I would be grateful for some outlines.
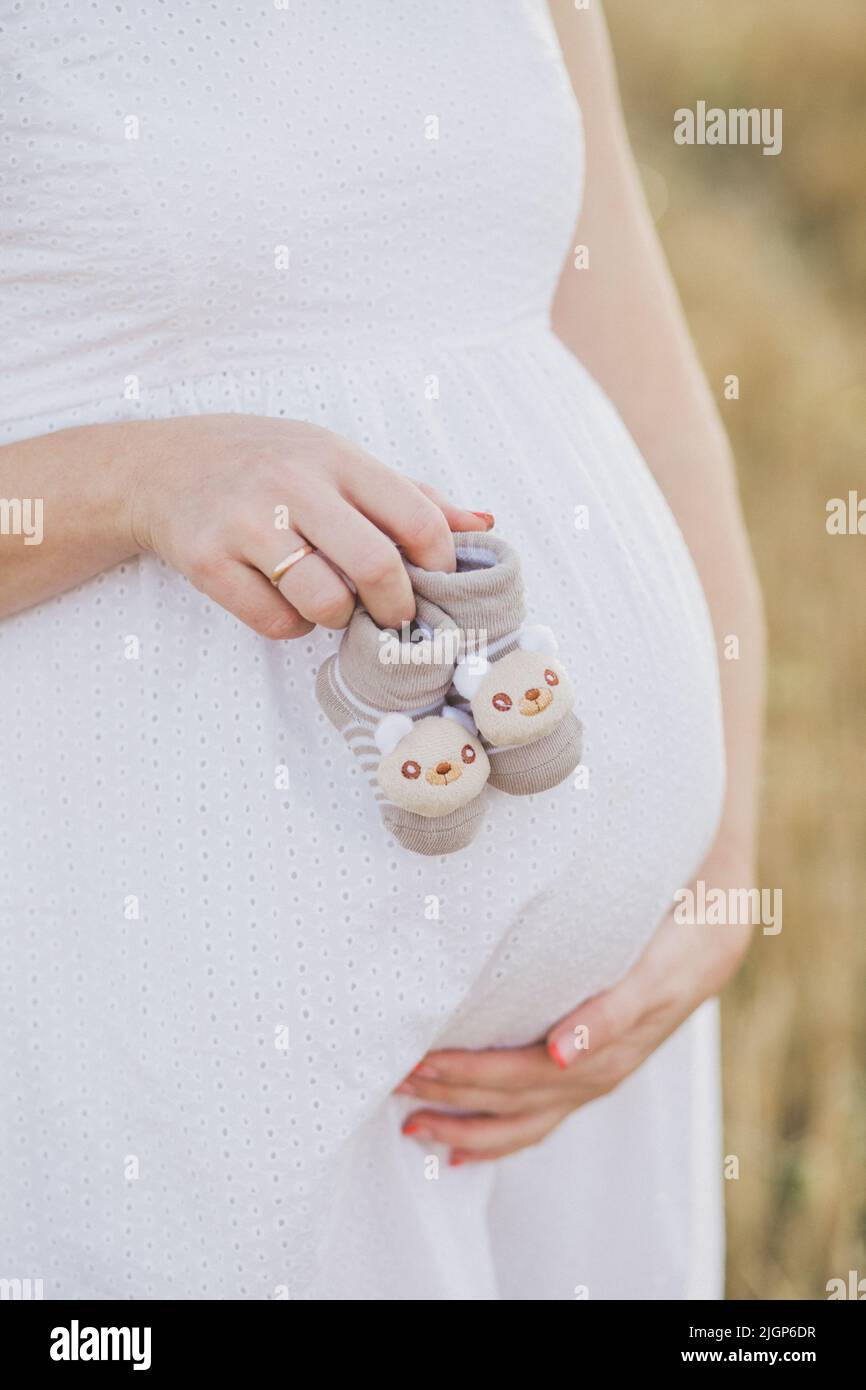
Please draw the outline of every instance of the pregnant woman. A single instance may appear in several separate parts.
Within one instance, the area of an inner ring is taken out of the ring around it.
[[[680,925],[669,912],[675,891],[692,883],[750,886],[761,679],[761,615],[727,447],[680,314],[628,152],[600,10],[528,0],[444,0],[359,6],[337,0],[65,3],[2,8],[7,79],[3,184],[0,613],[2,696],[0,1277],[42,1278],[45,1298],[559,1299],[720,1296],[722,1174],[716,996],[743,954],[748,929]],[[316,702],[316,679],[359,600],[382,628],[414,617],[409,571],[454,572],[454,533],[492,528],[521,558],[528,615],[556,631],[583,727],[582,766],[544,796],[490,793],[485,820],[472,844],[446,856],[412,854],[383,825],[363,769]]]

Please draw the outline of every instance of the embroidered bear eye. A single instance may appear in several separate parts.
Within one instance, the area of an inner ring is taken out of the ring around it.
[[[421,766],[416,760],[408,760],[403,763],[401,770],[403,776],[411,780],[417,779],[420,775],[421,771]]]
[[[512,700],[505,692],[499,692],[492,697],[492,701],[493,707],[499,711],[504,712],[508,710],[512,707]]]
[[[556,672],[549,668],[544,671],[546,683],[550,686],[556,686],[560,682]]]
[[[461,756],[464,763],[471,764],[476,760],[476,752],[472,745],[466,744],[461,751]]]

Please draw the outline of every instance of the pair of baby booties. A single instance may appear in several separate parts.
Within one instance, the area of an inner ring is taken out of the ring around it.
[[[330,722],[342,733],[370,777],[386,827],[402,846],[419,854],[440,855],[464,849],[474,837],[482,819],[487,784],[513,796],[542,792],[560,783],[579,765],[583,732],[574,711],[575,694],[567,673],[558,659],[556,638],[547,626],[525,626],[525,604],[519,556],[502,537],[457,532],[454,537],[458,569],[453,573],[425,571],[406,563],[416,600],[416,619],[404,634],[381,630],[363,608],[356,609],[337,652],[324,663],[317,676],[316,696]]]

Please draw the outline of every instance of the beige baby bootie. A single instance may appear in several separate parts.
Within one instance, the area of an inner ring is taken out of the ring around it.
[[[380,629],[361,607],[355,611],[337,653],[325,662],[317,675],[316,696],[328,719],[343,735],[376,789],[383,821],[398,842],[407,849],[427,855],[447,854],[467,847],[477,831],[483,812],[483,792],[489,773],[489,761],[468,712],[444,704],[459,653],[460,634],[453,620],[423,598],[418,598],[416,620],[404,636]]]
[[[449,700],[472,715],[490,758],[490,785],[510,794],[520,795],[546,791],[563,781],[580,763],[583,729],[573,710],[575,695],[569,676],[558,659],[556,639],[550,629],[542,626],[524,627],[525,605],[519,558],[515,549],[499,537],[458,532],[454,537],[458,561],[457,573],[427,572],[407,565],[415,592],[443,610],[459,627],[463,643]]]

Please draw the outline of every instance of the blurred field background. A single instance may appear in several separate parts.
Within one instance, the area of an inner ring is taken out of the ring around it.
[[[779,937],[758,937],[747,966],[725,997],[726,1152],[739,1157],[740,1178],[727,1183],[729,1298],[825,1298],[827,1280],[866,1266],[866,857],[866,536],[829,536],[825,528],[827,499],[866,490],[866,7],[861,0],[660,0],[606,0],[628,125],[653,210],[702,358],[736,450],[744,506],[764,587],[770,637],[770,677],[760,884],[784,890],[784,927]],[[783,108],[783,151],[773,159],[754,147],[680,147],[673,142],[673,111],[704,99],[708,106]],[[724,377],[739,375],[740,400],[723,399]]]

